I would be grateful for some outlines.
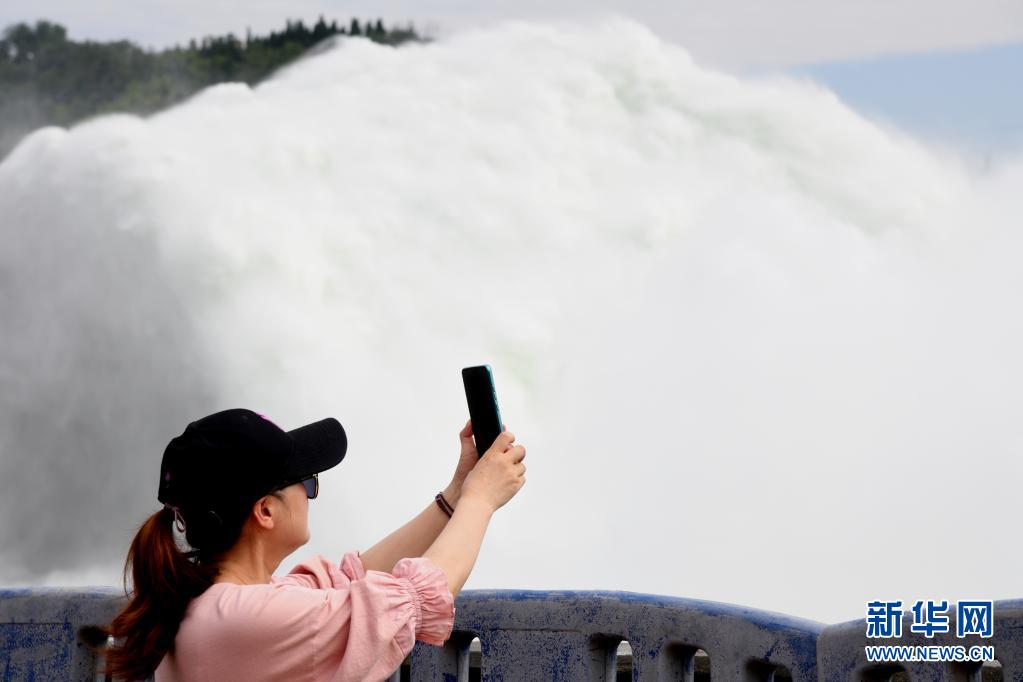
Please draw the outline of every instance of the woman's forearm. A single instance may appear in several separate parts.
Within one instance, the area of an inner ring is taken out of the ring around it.
[[[450,519],[432,500],[426,508],[410,521],[381,540],[364,552],[359,553],[365,569],[390,572],[399,559],[409,557],[420,557],[434,542]],[[444,496],[452,506],[458,505],[460,491],[453,484],[444,490]]]
[[[423,556],[429,558],[445,573],[451,593],[457,597],[474,565],[490,519],[494,510],[479,498],[464,498],[459,504],[451,518],[431,546],[424,552]]]

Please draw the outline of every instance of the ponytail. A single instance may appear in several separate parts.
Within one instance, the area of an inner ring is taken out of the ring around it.
[[[139,529],[130,546],[124,569],[125,593],[130,601],[108,627],[96,628],[99,638],[86,644],[95,652],[105,654],[105,665],[99,673],[112,678],[133,682],[151,677],[163,658],[171,649],[189,603],[211,586],[220,571],[219,562],[225,552],[236,544],[253,504],[247,501],[233,501],[219,512],[191,507],[180,508],[187,544],[198,549],[188,552],[181,552],[174,536],[175,511],[166,506],[149,517]],[[268,493],[283,500],[283,495],[276,490]],[[133,590],[128,589],[129,572],[132,578]],[[115,642],[108,647],[104,646],[112,636]]]
[[[166,507],[152,515],[142,524],[131,544],[124,568],[125,592],[131,601],[113,620],[109,627],[99,629],[106,639],[113,637],[116,641],[108,648],[90,645],[94,652],[102,651],[106,659],[104,667],[100,674],[129,681],[144,680],[152,676],[163,657],[171,648],[189,602],[207,589],[219,572],[219,566],[203,551],[184,553],[179,549],[173,533],[174,512]],[[220,538],[233,535],[230,542],[217,543],[231,545],[241,532],[240,522],[231,534],[221,529]],[[128,588],[129,571],[132,577],[133,591]],[[187,528],[189,536],[200,529]]]

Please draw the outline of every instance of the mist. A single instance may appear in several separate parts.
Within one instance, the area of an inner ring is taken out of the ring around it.
[[[607,589],[712,599],[832,622],[863,617],[868,599],[1017,598],[1022,549],[1012,542],[1020,468],[1023,319],[1019,312],[1023,159],[1008,156],[983,172],[946,149],[866,119],[810,80],[783,77],[741,78],[705,67],[640,24],[621,18],[586,22],[506,23],[399,50],[351,38],[299,61],[256,87],[224,83],[151,117],[116,115],[29,134],[0,165],[0,390],[0,584],[117,585],[136,528],[154,511],[162,449],[190,421],[220,409],[248,406],[288,429],[334,415],[349,433],[347,459],[321,476],[321,493],[310,505],[311,542],[282,563],[278,575],[308,554],[363,550],[429,505],[453,474],[466,411],[460,368],[491,363],[505,424],[527,448],[527,485],[495,515],[467,588]]]

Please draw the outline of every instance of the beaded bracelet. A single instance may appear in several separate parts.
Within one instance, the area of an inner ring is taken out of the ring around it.
[[[442,511],[450,518],[454,510],[453,508],[443,496],[442,492],[439,492],[435,497],[435,501]]]

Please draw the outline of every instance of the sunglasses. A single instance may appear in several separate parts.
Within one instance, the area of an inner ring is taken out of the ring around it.
[[[315,499],[318,495],[318,474],[314,474],[298,481],[293,481],[283,484],[274,490],[280,490],[300,482],[303,484],[306,494],[309,499]]]

